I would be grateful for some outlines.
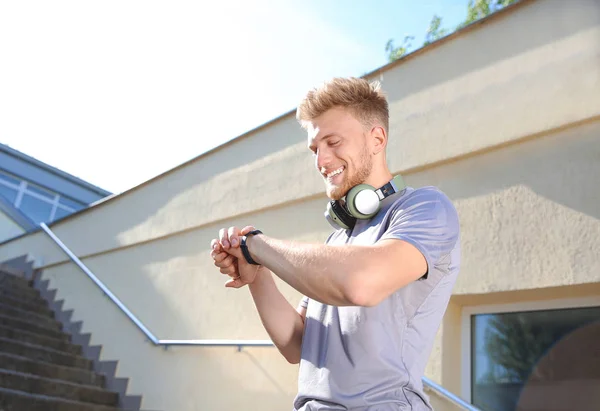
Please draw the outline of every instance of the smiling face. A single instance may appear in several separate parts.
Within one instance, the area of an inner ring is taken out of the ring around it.
[[[296,118],[308,133],[308,145],[315,157],[315,164],[326,185],[327,196],[334,201],[344,197],[351,188],[363,182],[379,189],[393,177],[387,168],[385,151],[387,143],[387,134],[389,127],[389,107],[385,96],[381,90],[378,82],[369,83],[365,78],[335,78],[319,87],[310,90],[298,106]]]
[[[333,200],[338,200],[344,197],[349,190],[356,185],[369,182],[372,176],[374,162],[371,147],[372,133],[347,110],[342,108],[332,108],[307,124],[308,140],[308,145],[315,158],[315,165],[325,182],[327,196]]]

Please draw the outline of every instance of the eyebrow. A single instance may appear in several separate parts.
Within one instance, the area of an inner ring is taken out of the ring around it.
[[[318,139],[323,141],[333,137],[340,137],[335,133],[329,133],[324,136]],[[314,152],[315,150],[315,144],[313,143],[311,143],[308,148],[312,151]]]

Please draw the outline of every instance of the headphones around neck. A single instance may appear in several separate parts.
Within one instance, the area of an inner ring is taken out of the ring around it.
[[[397,175],[389,182],[377,190],[369,184],[360,184],[350,189],[343,200],[333,200],[328,203],[325,213],[325,217],[332,227],[336,228],[353,229],[357,219],[366,220],[371,218],[377,214],[380,209],[380,202],[384,199],[391,195],[402,191],[406,186],[401,175]]]

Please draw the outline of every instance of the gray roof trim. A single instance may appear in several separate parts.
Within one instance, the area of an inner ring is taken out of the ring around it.
[[[84,187],[96,193],[102,197],[110,195],[111,193],[101,188],[87,182],[81,179],[63,171],[47,164],[28,155],[10,147],[7,145],[0,143],[0,151],[2,151],[9,155],[43,169],[64,179]]]
[[[4,197],[0,195],[0,210],[2,211],[12,219],[16,223],[27,232],[34,230],[37,228],[36,224],[4,198]]]

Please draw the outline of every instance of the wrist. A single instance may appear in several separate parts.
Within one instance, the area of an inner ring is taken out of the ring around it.
[[[268,283],[269,281],[273,281],[272,275],[270,270],[262,265],[258,267],[254,280],[248,285],[252,288],[261,287]]]
[[[255,236],[263,233],[259,230],[254,230],[246,235],[241,237],[240,247],[243,255],[246,261],[250,264],[261,266],[260,262],[257,259],[255,250],[256,246],[255,241]],[[254,243],[254,246],[250,245]]]

